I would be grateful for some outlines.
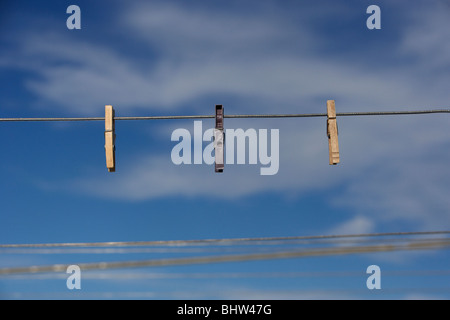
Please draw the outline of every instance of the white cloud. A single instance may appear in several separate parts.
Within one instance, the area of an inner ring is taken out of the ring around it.
[[[420,10],[410,12],[411,19],[408,25],[408,32],[405,33],[400,46],[401,53],[407,56],[411,55],[418,59],[417,61],[423,72],[428,72],[439,75],[443,71],[448,74],[443,67],[447,69],[450,67],[450,41],[450,30],[448,20],[448,16],[450,12],[450,7],[448,1],[434,1],[431,6],[428,1]]]
[[[403,299],[404,300],[417,300],[421,301],[426,300],[448,300],[444,297],[446,296],[439,296],[438,294],[425,292],[418,292],[414,293],[406,294]],[[419,290],[422,291],[428,291],[426,290]],[[438,291],[439,291],[439,289],[435,290]]]
[[[350,220],[343,223],[333,228],[329,233],[330,234],[346,235],[353,234],[361,234],[370,233],[374,231],[375,224],[372,220],[365,216],[356,216]]]
[[[255,109],[256,104],[261,111],[273,112],[274,106],[285,111],[301,111],[300,105],[315,105],[326,97],[340,99],[347,107],[359,110],[374,107],[408,107],[418,105],[442,103],[442,95],[448,96],[443,88],[437,89],[419,78],[423,70],[403,67],[373,68],[369,65],[362,67],[349,61],[337,61],[331,55],[316,48],[316,43],[323,43],[323,39],[311,33],[311,29],[289,19],[271,16],[265,11],[249,18],[249,14],[167,5],[142,4],[125,10],[121,26],[145,51],[153,52],[145,63],[141,58],[137,64],[132,56],[126,56],[111,47],[87,41],[82,42],[52,33],[27,34],[19,36],[21,43],[12,63],[34,70],[40,77],[27,81],[27,88],[39,97],[43,105],[49,103],[77,114],[97,114],[100,106],[109,103],[116,105],[123,113],[136,109],[180,110],[202,98],[213,95],[228,95],[239,99],[240,105],[244,105],[247,112]],[[398,54],[412,53],[424,60],[422,52],[410,38],[416,36],[406,33]],[[440,52],[439,44],[446,33],[439,29],[431,46]],[[441,81],[448,80],[448,75],[443,75]],[[436,60],[445,63],[442,58]]]
[[[450,80],[448,72],[448,24],[444,13],[437,6],[431,7],[423,16],[405,11],[414,21],[413,28],[405,28],[398,44],[390,48],[397,59],[414,57],[415,64],[372,68],[369,62],[377,57],[376,53],[368,56],[366,65],[336,59],[328,52],[321,52],[316,44],[327,42],[306,25],[262,12],[249,17],[248,13],[230,12],[162,4],[156,5],[142,4],[125,10],[121,24],[124,32],[143,49],[153,53],[147,62],[136,63],[133,58],[101,43],[81,42],[44,32],[19,36],[21,43],[12,63],[33,70],[40,77],[27,81],[27,87],[46,103],[83,115],[98,114],[104,104],[113,103],[122,116],[138,109],[191,112],[189,107],[208,96],[232,97],[239,103],[229,108],[243,113],[324,112],[326,98],[336,98],[338,111],[353,111],[442,107],[449,99],[447,84]],[[342,163],[336,167],[328,167],[324,119],[293,119],[258,122],[259,128],[280,127],[281,153],[280,173],[272,177],[259,177],[259,167],[228,166],[224,175],[214,175],[212,167],[187,166],[177,167],[170,162],[170,154],[140,155],[141,161],[126,160],[129,166],[108,180],[98,177],[81,178],[74,184],[85,192],[98,196],[137,200],[179,195],[188,197],[209,196],[236,198],[263,192],[300,195],[307,191],[332,192],[332,205],[352,208],[359,215],[340,228],[370,230],[378,223],[398,220],[409,221],[425,227],[444,227],[450,225],[448,214],[450,185],[446,168],[449,157],[447,131],[449,118],[433,116],[366,118],[339,118]],[[255,122],[226,122],[226,127],[255,127]]]

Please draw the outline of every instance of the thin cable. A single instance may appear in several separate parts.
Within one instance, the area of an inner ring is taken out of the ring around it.
[[[373,116],[396,115],[412,115],[423,114],[450,113],[450,109],[438,109],[434,110],[401,111],[362,112],[343,112],[335,114],[338,116]],[[105,117],[83,117],[81,118],[0,118],[0,122],[63,122],[67,121],[71,122],[78,121],[104,121]],[[265,114],[243,115],[224,115],[224,118],[294,118],[317,117],[326,117],[327,113],[311,113],[309,114]],[[197,119],[212,119],[216,117],[213,115],[188,115],[184,116],[154,116],[132,117],[114,117],[114,120],[156,120]]]
[[[262,279],[267,278],[314,278],[312,277],[323,278],[327,277],[334,278],[341,278],[360,277],[367,274],[365,271],[314,271],[292,272],[194,272],[190,273],[148,272],[118,272],[110,269],[110,271],[85,273],[82,279],[97,280],[124,280],[163,279],[243,279],[258,278]],[[450,276],[450,270],[383,270],[383,277],[446,277]],[[67,279],[67,275],[60,273],[43,273],[39,275],[33,274],[24,274],[10,275],[8,279],[21,280],[31,280]]]
[[[262,289],[254,292],[237,292],[231,289],[225,290],[220,290],[219,299],[228,300],[247,300],[251,299],[257,301],[261,300],[261,294],[265,297],[289,297],[289,299],[303,300],[307,299],[320,300],[328,299],[337,300],[359,300],[363,298],[369,299],[385,297],[390,295],[397,299],[414,299],[415,294],[422,299],[431,299],[423,294],[446,294],[450,292],[450,288],[446,287],[409,287],[383,288],[382,293],[376,293],[364,288],[338,289],[331,287],[325,287],[318,289],[302,289],[284,290],[280,289],[276,290],[266,290]],[[6,299],[32,300],[45,300],[78,299],[92,299],[96,300],[103,299],[109,300],[114,299],[118,299],[123,300],[128,299],[137,300],[135,299],[155,300],[159,299],[168,300],[207,300],[218,296],[217,289],[182,291],[178,288],[175,288],[170,291],[164,290],[163,292],[147,291],[148,290],[135,292],[123,291],[108,291],[92,292],[84,290],[75,293],[68,290],[64,291],[48,292],[39,292],[17,291],[5,294]],[[437,300],[435,296],[433,300]],[[161,309],[165,311],[168,309]]]
[[[156,246],[138,246],[96,247],[51,247],[43,248],[39,247],[35,248],[0,248],[0,254],[18,254],[41,255],[72,254],[128,254],[177,253],[223,253],[240,253],[271,252],[283,250],[292,250],[300,247],[304,248],[309,247],[313,247],[317,248],[329,245],[364,245],[375,244],[379,245],[383,244],[402,243],[412,241],[408,238],[379,238],[375,237],[371,238],[324,239],[302,240],[274,241],[262,241],[247,243],[233,243],[223,245],[219,244],[216,246],[210,244],[204,245],[198,245]],[[416,239],[424,242],[429,241],[448,240],[447,236],[442,238],[432,237],[434,238]],[[247,245],[243,248],[242,244]]]
[[[337,116],[374,116],[395,115],[412,115],[423,114],[444,113],[450,113],[450,109],[437,109],[435,110],[427,110],[405,111],[397,111],[365,112],[350,112],[336,113]]]
[[[334,239],[349,238],[374,237],[397,236],[410,236],[433,235],[449,235],[450,231],[428,231],[426,232],[402,232],[380,233],[355,234],[349,235],[330,235],[308,236],[276,237],[245,238],[190,240],[179,240],[157,241],[139,241],[117,242],[105,242],[83,243],[58,243],[36,244],[4,244],[0,245],[0,248],[40,248],[63,247],[103,247],[126,246],[183,246],[188,245],[229,244],[251,242],[249,243],[258,242],[283,241],[300,240]]]
[[[66,122],[85,121],[105,121],[105,117],[84,117],[82,118],[0,118],[0,122]]]
[[[408,244],[400,245],[357,246],[353,247],[339,247],[310,250],[283,252],[251,254],[212,256],[206,257],[181,258],[137,261],[113,262],[87,263],[77,264],[82,271],[98,270],[149,267],[175,266],[184,265],[192,265],[218,263],[254,261],[281,259],[286,259],[312,257],[370,253],[412,250],[423,250],[450,247],[450,238],[449,240],[428,242],[412,242]],[[0,269],[0,275],[8,275],[28,273],[66,272],[68,265],[56,264],[58,265],[42,266],[22,267],[8,268]]]

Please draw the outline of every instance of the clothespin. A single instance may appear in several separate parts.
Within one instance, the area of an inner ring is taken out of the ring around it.
[[[114,108],[110,105],[105,105],[105,141],[106,161],[106,165],[109,172],[115,172],[115,137],[116,139],[115,130],[115,113]]]
[[[337,165],[340,161],[339,151],[338,136],[338,132],[336,116],[335,104],[335,100],[327,100],[327,132],[329,147],[329,165]]]
[[[215,117],[216,121],[216,124],[214,132],[214,137],[215,159],[215,172],[223,173],[224,167],[224,128],[223,124],[224,114],[223,105],[215,105],[216,113]]]

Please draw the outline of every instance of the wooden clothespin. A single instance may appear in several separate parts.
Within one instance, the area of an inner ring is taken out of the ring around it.
[[[215,105],[216,114],[215,118],[216,120],[216,124],[214,132],[214,137],[215,159],[215,172],[222,173],[224,169],[224,127],[223,123],[224,117],[224,111],[222,105]]]
[[[115,137],[116,139],[115,130],[115,113],[114,108],[110,105],[105,105],[105,141],[106,161],[106,165],[109,172],[115,172]]]
[[[335,100],[327,100],[327,132],[329,147],[329,165],[337,165],[340,161],[339,151],[338,136],[338,132],[336,116],[335,104]]]

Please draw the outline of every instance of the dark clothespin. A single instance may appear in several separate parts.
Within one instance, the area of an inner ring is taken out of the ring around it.
[[[109,172],[115,172],[115,137],[116,139],[115,130],[115,113],[114,108],[110,105],[105,105],[105,141],[106,161],[106,165]]]
[[[215,159],[215,172],[223,173],[224,167],[224,127],[223,123],[224,119],[224,110],[222,105],[215,105],[216,113],[216,117],[215,115],[216,123],[214,133],[214,137]]]
[[[338,132],[336,116],[335,104],[335,100],[327,100],[327,132],[329,147],[329,165],[337,165],[340,161],[339,149],[338,138]]]

